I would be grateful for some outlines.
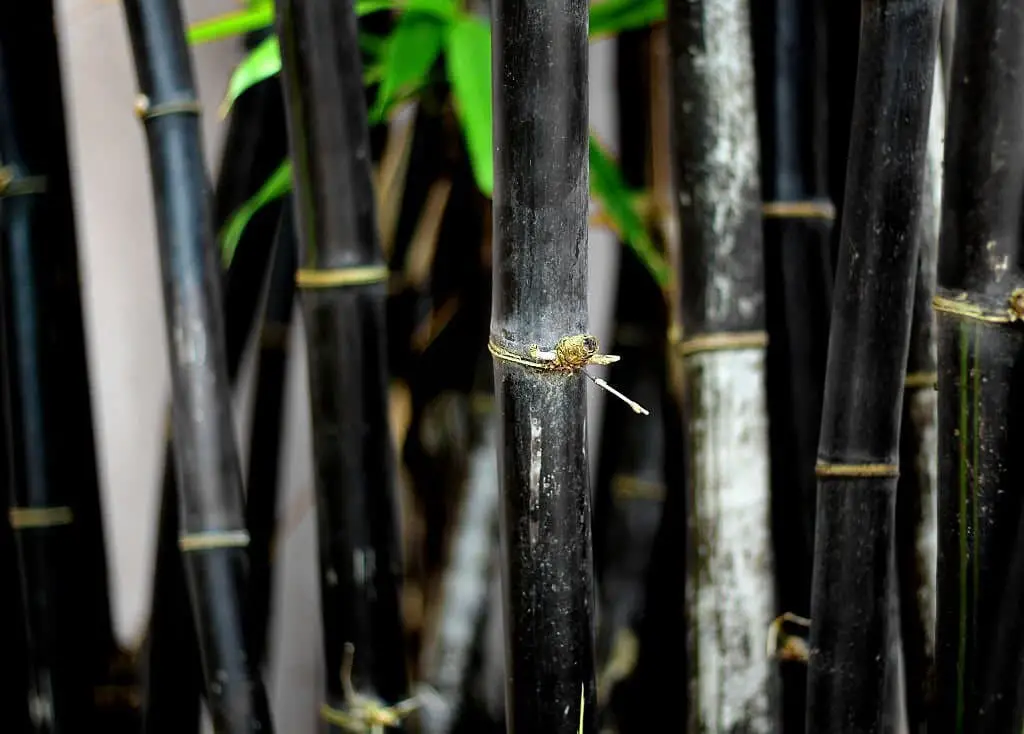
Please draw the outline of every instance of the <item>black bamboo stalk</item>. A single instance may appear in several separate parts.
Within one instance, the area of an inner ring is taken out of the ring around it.
[[[279,484],[283,398],[287,372],[294,299],[296,246],[291,202],[285,202],[278,226],[259,341],[256,369],[255,398],[252,420],[247,481],[246,524],[250,534],[250,563],[247,612],[250,641],[249,653],[256,666],[265,663],[270,618],[272,581],[271,547],[276,524]]]
[[[861,33],[843,220],[817,468],[819,480],[812,590],[807,732],[879,732],[896,725],[895,713],[889,703],[895,672],[893,608],[893,543],[900,419],[916,274],[930,104],[937,51],[940,0],[865,0],[862,5]]]
[[[1019,489],[1024,476],[1019,448],[1024,424],[1024,402],[1019,387],[1024,358],[1022,245],[1021,208],[1024,191],[1024,15],[1019,6],[996,2],[960,2],[958,8],[945,149],[943,213],[936,300],[939,393],[938,586],[936,641],[936,692],[929,732],[1011,732],[1023,726],[1024,632],[1020,624],[1020,609],[1024,599],[1024,507]]]
[[[775,717],[774,675],[762,648],[766,625],[775,612],[770,521],[768,434],[764,377],[766,344],[757,126],[748,3],[744,0],[673,0],[668,7],[673,93],[674,156],[684,263],[681,274],[683,339],[680,348],[685,361],[689,540],[687,552],[687,617],[691,731],[773,730]]]
[[[585,381],[580,369],[597,349],[596,339],[584,336],[587,328],[588,92],[588,4],[579,0],[500,0],[492,4],[495,172],[491,343],[499,417],[498,460],[502,505],[504,620],[506,644],[506,717],[509,734],[594,733],[597,725],[594,643],[594,601],[589,473],[586,455]],[[543,351],[554,350],[565,371],[531,368],[531,344]],[[572,359],[574,337],[580,354]]]
[[[33,730],[56,730],[98,724],[112,731],[123,730],[121,705],[129,699],[101,696],[118,651],[112,624],[79,287],[78,261],[58,50],[51,3],[26,6],[5,6],[0,13],[0,188],[0,241],[3,245],[5,336],[9,358],[5,364],[9,464],[10,522],[15,531],[30,656],[30,706]]]
[[[28,715],[27,674],[29,670],[26,643],[26,627],[23,616],[24,603],[21,597],[21,587],[13,532],[8,523],[0,523],[0,583],[5,591],[6,604],[0,606],[0,644],[6,652],[0,662],[0,719],[11,731],[22,732],[31,731]],[[8,493],[5,489],[0,496],[0,509],[6,515],[9,509]]]
[[[860,28],[861,2],[840,3],[824,2],[827,30],[826,50],[827,82],[828,138],[827,160],[828,166],[828,189],[831,200],[836,208],[836,217],[832,231],[832,260],[835,267],[841,232],[852,116],[860,34],[852,30]]]
[[[125,10],[141,93],[137,110],[146,127],[154,189],[171,362],[174,450],[181,524],[179,540],[204,673],[206,699],[216,732],[269,731],[271,727],[265,692],[258,676],[254,674],[246,653],[243,606],[248,535],[244,528],[241,473],[233,429],[218,262],[200,140],[198,108],[180,8],[174,0],[125,0]]]
[[[919,235],[920,242],[900,436],[900,475],[897,486],[896,515],[896,558],[899,583],[900,629],[907,717],[912,732],[926,732],[930,701],[934,654],[936,561],[937,417],[935,332],[932,299],[934,295],[941,211],[943,141],[945,133],[945,94],[940,65],[934,77]]]
[[[392,448],[388,423],[387,372],[384,320],[387,275],[376,231],[367,122],[353,6],[349,0],[278,0],[276,7],[291,154],[295,173],[295,207],[301,267],[298,276],[308,352],[321,568],[321,589],[328,698],[321,712],[334,731],[343,731],[355,721],[367,726],[374,710],[386,705],[388,715],[399,719],[409,708],[399,704],[407,690],[400,601],[401,576]]]
[[[143,666],[146,680],[144,730],[150,734],[165,732],[184,734],[198,727],[201,674],[183,567],[178,547],[177,489],[170,443],[166,449],[152,608]],[[241,204],[251,197],[287,153],[283,103],[279,83],[273,79],[253,86],[236,101],[230,116],[214,198],[214,229],[218,232]],[[224,277],[223,302],[228,379],[234,384],[256,316],[271,255],[276,222],[284,207],[274,202],[255,215],[244,232]],[[257,33],[247,39],[247,46],[254,46],[266,33]]]
[[[752,7],[761,140],[767,325],[770,336],[766,361],[770,423],[772,507],[778,611],[809,615],[816,486],[814,470],[821,416],[832,292],[832,224],[834,213],[827,186],[827,116],[824,5],[816,0],[777,0]],[[806,702],[806,666],[801,662],[780,663],[782,683],[782,724],[784,731],[803,731]]]

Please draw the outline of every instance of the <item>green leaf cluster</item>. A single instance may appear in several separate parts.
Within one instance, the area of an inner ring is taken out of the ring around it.
[[[371,58],[364,77],[367,84],[377,84],[377,96],[368,113],[371,125],[386,120],[396,106],[428,86],[442,56],[453,105],[461,126],[478,188],[489,197],[493,190],[492,92],[491,87],[491,31],[485,20],[462,10],[455,0],[357,0],[355,7],[359,16],[381,11],[396,11],[401,13],[392,31],[385,39],[361,36],[361,45]],[[590,145],[592,193],[619,234],[646,266],[660,286],[667,287],[671,272],[665,259],[655,246],[635,205],[636,194],[627,186],[615,162],[592,136]],[[603,0],[591,6],[590,37],[599,38],[658,22],[665,17],[665,0]],[[199,22],[189,29],[189,40],[195,44],[209,42],[264,28],[273,24],[273,3],[268,0],[252,0],[246,8]],[[276,36],[270,36],[249,53],[232,74],[221,110],[223,115],[247,89],[280,73],[281,66],[280,48]],[[224,259],[229,262],[248,221],[261,206],[291,190],[291,168],[286,160],[255,195],[236,212],[220,234]]]

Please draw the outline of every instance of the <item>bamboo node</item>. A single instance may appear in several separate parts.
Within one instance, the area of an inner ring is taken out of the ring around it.
[[[833,221],[837,214],[834,206],[829,200],[800,200],[798,201],[774,201],[764,202],[762,206],[762,214],[763,218],[786,219],[813,219],[829,221]]]
[[[10,527],[15,530],[47,528],[68,525],[73,522],[73,514],[71,508],[67,506],[56,506],[54,507],[11,507],[8,514]]]
[[[136,115],[143,122],[153,118],[175,114],[198,115],[202,114],[202,106],[195,98],[189,99],[172,100],[154,105],[146,94],[140,94],[136,98],[133,108]]]
[[[0,199],[28,195],[45,193],[47,189],[47,179],[43,176],[36,176],[18,177],[12,166],[0,167]]]
[[[319,269],[302,268],[296,271],[296,283],[299,288],[318,289],[367,285],[386,281],[390,275],[387,266],[381,265],[371,266],[358,266],[341,268]]]
[[[235,548],[248,546],[250,538],[248,532],[244,530],[212,530],[185,534],[179,537],[179,547],[182,552],[192,552],[224,548]]]
[[[913,372],[906,375],[904,384],[906,388],[912,389],[921,388],[930,388],[937,389],[937,372],[933,371],[921,371],[919,372]]]
[[[815,467],[816,477],[842,477],[855,478],[878,477],[899,477],[899,465],[887,464],[834,464],[819,461]]]
[[[665,497],[665,488],[664,484],[625,474],[616,474],[611,481],[611,493],[614,498],[621,501],[638,500],[663,501]]]
[[[764,349],[768,343],[768,334],[764,331],[751,331],[749,332],[723,332],[703,334],[679,341],[679,351],[683,357],[689,357],[699,353],[715,351],[734,351],[750,349]]]
[[[932,302],[933,310],[967,319],[973,320],[985,323],[1004,324],[1016,321],[1022,317],[1021,313],[1015,309],[1024,308],[1024,289],[1018,289],[1009,296],[1010,308],[1004,309],[986,310],[983,306],[969,302],[966,293],[950,298],[942,296],[935,296]]]
[[[807,662],[809,657],[809,648],[806,640],[799,636],[786,633],[783,626],[788,622],[808,629],[811,625],[811,620],[792,613],[787,612],[775,619],[769,626],[766,651],[769,658],[785,661]]]
[[[530,345],[525,356],[517,354],[497,343],[492,336],[488,343],[488,349],[495,358],[539,370],[572,373],[580,372],[596,384],[624,402],[637,414],[649,415],[649,411],[608,384],[605,380],[591,376],[585,368],[591,364],[608,365],[619,361],[620,356],[599,354],[599,340],[591,334],[579,334],[560,338],[552,350],[543,350],[537,345]]]
[[[400,727],[402,721],[419,707],[419,698],[415,696],[391,706],[385,705],[374,697],[356,693],[352,681],[352,672],[354,653],[354,646],[350,643],[345,643],[340,676],[345,699],[345,709],[333,707],[328,704],[323,704],[320,709],[321,717],[324,721],[354,734],[379,734],[386,729],[394,729]]]

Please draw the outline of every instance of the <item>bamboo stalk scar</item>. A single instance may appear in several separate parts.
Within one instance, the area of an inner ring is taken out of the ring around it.
[[[542,350],[536,345],[530,345],[526,356],[519,355],[496,343],[492,337],[488,344],[488,349],[495,358],[539,370],[572,373],[581,372],[599,387],[607,391],[627,404],[636,414],[649,415],[649,411],[611,386],[604,379],[592,377],[585,369],[590,364],[609,365],[619,361],[620,356],[598,354],[599,344],[597,337],[589,334],[580,334],[561,338],[552,350]]]
[[[344,652],[340,674],[347,710],[338,709],[327,704],[321,706],[321,717],[324,721],[354,734],[382,734],[387,729],[394,729],[400,727],[402,721],[418,707],[419,702],[416,697],[410,698],[391,706],[386,706],[372,697],[363,695],[356,692],[352,683],[352,671],[354,652],[354,646],[350,643],[345,643]]]

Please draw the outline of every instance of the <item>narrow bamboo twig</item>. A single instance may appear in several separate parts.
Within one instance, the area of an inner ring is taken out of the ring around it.
[[[250,535],[247,617],[249,652],[255,665],[265,664],[272,597],[272,571],[271,546],[276,528],[281,450],[282,413],[284,406],[284,390],[289,358],[290,332],[294,305],[296,249],[292,204],[285,202],[277,229],[262,323],[260,327],[255,380],[255,401],[253,409],[247,480],[246,525]]]
[[[141,95],[136,109],[145,126],[149,147],[155,199],[171,364],[175,463],[180,495],[181,534],[178,541],[183,558],[204,673],[206,699],[216,731],[227,732],[271,731],[265,691],[258,676],[254,674],[246,653],[243,606],[246,560],[241,473],[233,431],[218,265],[200,141],[198,108],[180,9],[174,0],[126,0],[124,5]]]
[[[588,4],[580,0],[500,0],[492,5],[495,171],[492,317],[490,338],[500,419],[498,460],[502,505],[504,614],[507,686],[506,717],[509,734],[592,734],[596,731],[591,516],[583,368],[597,352],[597,340],[585,335],[587,319],[588,94]],[[549,359],[553,351],[556,363],[570,352],[579,357],[564,369],[537,369],[538,359]]]
[[[97,725],[115,732],[130,727],[131,709],[96,695],[106,684],[118,651],[112,623],[79,288],[78,260],[58,47],[51,2],[4,6],[0,11],[0,239],[3,250],[3,278],[7,444],[7,490],[11,503],[5,520],[13,530],[21,576],[24,619],[29,656],[29,710],[34,731],[61,731]]]
[[[762,649],[766,623],[775,616],[771,538],[767,420],[764,377],[766,345],[758,145],[748,3],[744,0],[674,0],[669,3],[669,35],[672,54],[674,153],[682,241],[686,248],[681,276],[683,342],[679,346],[685,360],[688,491],[687,611],[690,693],[690,730],[766,732],[772,730],[774,676]]]
[[[922,733],[926,730],[932,687],[936,612],[937,512],[937,412],[935,332],[932,301],[935,291],[936,266],[941,219],[942,161],[946,111],[944,81],[937,61],[931,104],[920,230],[920,242],[900,436],[900,476],[897,487],[896,516],[896,554],[907,716],[911,731]]]
[[[388,423],[387,370],[384,318],[387,271],[378,241],[370,164],[370,147],[354,11],[351,0],[277,0],[277,18],[291,155],[295,173],[295,216],[301,257],[297,279],[304,316],[309,364],[321,570],[321,588],[328,697],[320,712],[333,731],[375,731],[386,725],[397,728],[414,707],[408,700],[400,600],[401,575],[391,436]]]
[[[1024,658],[1024,632],[1019,615],[1024,599],[1024,506],[1020,490],[1024,472],[1019,456],[1024,426],[1024,401],[1019,388],[1024,356],[1021,206],[1024,189],[1024,15],[1018,5],[981,1],[958,3],[945,152],[943,211],[935,308],[937,320],[939,409],[938,563],[936,649],[936,693],[929,731],[987,733],[1015,731],[1022,726]]]
[[[917,262],[929,116],[937,47],[940,0],[865,0],[862,4],[862,21],[840,255],[833,312],[817,470],[819,480],[812,590],[807,732],[878,732],[896,724],[889,702],[895,673],[893,547],[900,420]]]

